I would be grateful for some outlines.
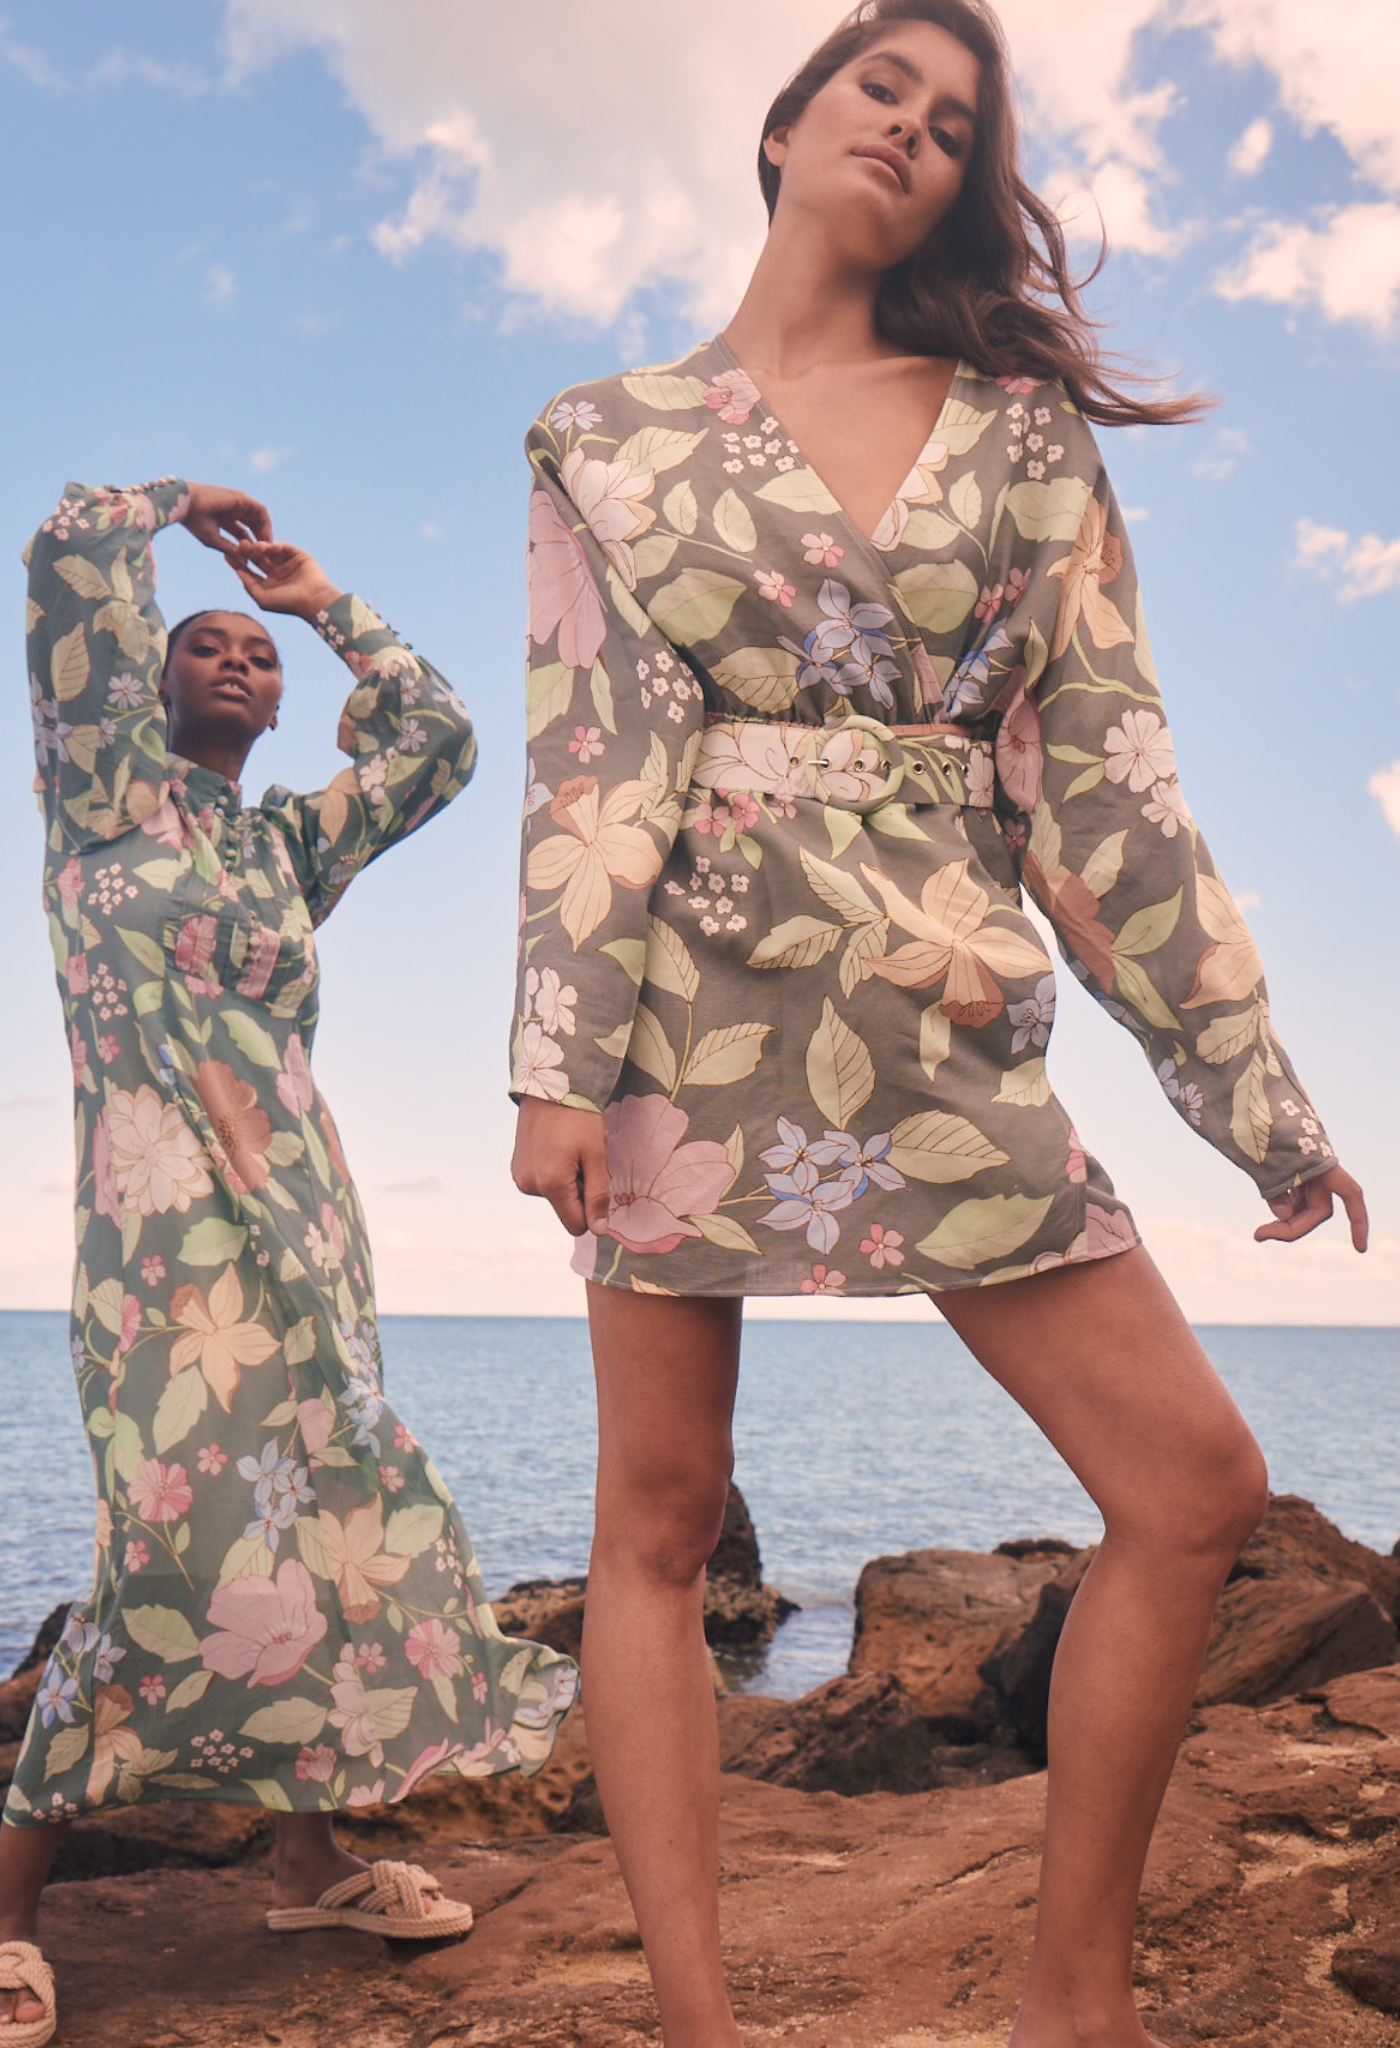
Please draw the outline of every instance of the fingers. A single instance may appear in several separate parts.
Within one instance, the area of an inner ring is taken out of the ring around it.
[[[606,1227],[611,1203],[610,1186],[601,1120],[595,1119],[592,1131],[588,1134],[592,1141],[582,1150],[581,1167],[582,1204],[587,1228],[600,1235]]]
[[[1369,1243],[1369,1220],[1366,1202],[1361,1187],[1348,1176],[1342,1176],[1348,1184],[1338,1190],[1348,1219],[1353,1246],[1358,1253],[1365,1253]]]
[[[522,1193],[546,1199],[569,1234],[576,1237],[602,1228],[608,1215],[609,1197],[602,1119],[592,1112],[567,1109],[529,1097],[521,1104],[511,1176]]]
[[[1340,1167],[1335,1167],[1270,1202],[1277,1220],[1257,1229],[1254,1235],[1256,1242],[1293,1242],[1311,1233],[1333,1215],[1336,1201],[1340,1200],[1347,1216],[1353,1246],[1359,1252],[1365,1252],[1369,1241],[1369,1222],[1364,1196],[1358,1183]]]

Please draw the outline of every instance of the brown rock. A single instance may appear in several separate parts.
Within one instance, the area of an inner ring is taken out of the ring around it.
[[[1395,1626],[1364,1584],[1354,1580],[1327,1581],[1313,1576],[1297,1576],[1239,1580],[1225,1588],[1215,1615],[1206,1665],[1196,1696],[1198,1706],[1231,1701],[1254,1705],[1283,1698],[1345,1674],[1390,1664],[1400,1647]]]
[[[607,1840],[554,1835],[487,1846],[428,1844],[420,1858],[479,1915],[469,1941],[432,1950],[365,1942],[330,1933],[281,1940],[265,1930],[265,1870],[191,1871],[55,1886],[46,1906],[45,1948],[58,1973],[65,2048],[250,2048],[275,2034],[283,2048],[316,2048],[338,2038],[359,2048],[630,2048],[655,2037],[656,2015],[629,1905]],[[1385,1989],[1394,1918],[1364,1917],[1391,1878],[1394,1836],[1357,1833],[1353,1820],[1400,1798],[1400,1669],[1346,1677],[1304,1702],[1207,1708],[1184,1746],[1149,1862],[1139,1929],[1137,1990],[1150,2033],[1180,2048],[1394,2048],[1394,2010],[1366,1998]],[[727,1776],[721,1823],[722,1928],[741,2032],[797,2048],[1002,2048],[1010,2030],[1033,1927],[1044,1782],[1035,1777],[969,1790],[849,1798]]]
[[[930,1550],[874,1560],[863,1568],[856,1592],[856,1620],[849,1672],[889,1671],[897,1675],[912,1701],[942,1738],[975,1742],[990,1733],[997,1720],[997,1699],[980,1675],[980,1667],[1006,1636],[1019,1633],[1031,1619],[1040,1590],[1059,1570],[1061,1557],[1040,1554],[1028,1559],[951,1550]]]
[[[1340,1945],[1332,1957],[1332,1973],[1358,2000],[1385,2013],[1400,2016],[1400,1921],[1376,1936],[1351,1940]]]
[[[586,1577],[557,1580],[541,1579],[514,1584],[499,1601],[493,1602],[493,1612],[499,1627],[508,1635],[544,1643],[577,1660],[580,1654]]]
[[[834,1679],[768,1717],[759,1732],[729,1760],[728,1768],[742,1775],[811,1792],[829,1791],[852,1795],[874,1792],[907,1793],[929,1791],[936,1781],[936,1762],[930,1725],[893,1673],[873,1670]]]
[[[1049,1694],[1055,1654],[1068,1609],[1096,1552],[1092,1547],[1074,1554],[1042,1584],[1029,1622],[1018,1633],[1008,1630],[979,1669],[996,1699],[996,1720],[1035,1762],[1045,1761]]]
[[[30,1648],[7,1680],[0,1682],[0,1745],[20,1742],[23,1737],[45,1665],[63,1630],[70,1608],[69,1603],[63,1603],[51,1611],[42,1624]],[[10,1780],[8,1770],[4,1782]]]
[[[1362,1582],[1386,1614],[1400,1620],[1400,1545],[1396,1555],[1386,1557],[1347,1537],[1309,1502],[1297,1496],[1271,1496],[1267,1513],[1232,1572],[1230,1580],[1279,1578],[1301,1575]]]

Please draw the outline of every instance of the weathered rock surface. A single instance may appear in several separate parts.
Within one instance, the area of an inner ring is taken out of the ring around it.
[[[427,1847],[422,1859],[479,1913],[467,1942],[430,1951],[337,1933],[275,1938],[265,1929],[266,1871],[259,1869],[157,1873],[53,1887],[46,1910],[44,1945],[58,1972],[64,2048],[317,2048],[337,2038],[361,2048],[625,2048],[656,2040],[656,2017],[633,1919],[606,1839],[553,1836],[489,1845]],[[1261,1708],[1213,1707],[1199,1713],[1168,1794],[1145,1883],[1137,1966],[1139,1995],[1153,2032],[1174,2048],[1393,2048],[1400,1785],[1400,1667],[1337,1680],[1309,1697]],[[723,1935],[744,2038],[806,2048],[1004,2048],[1032,1932],[1044,1780],[898,1797],[813,1795],[732,1775],[725,1780],[722,1828]]]
[[[1041,1589],[1056,1577],[1064,1564],[1064,1545],[1049,1551],[1038,1547],[1019,1556],[930,1549],[874,1560],[863,1568],[857,1588],[854,1640],[848,1670],[853,1674],[892,1671],[936,1733],[950,1740],[976,1741],[990,1734],[1001,1718],[997,1698],[981,1674],[981,1666],[1003,1642],[1014,1640],[1032,1623]]]

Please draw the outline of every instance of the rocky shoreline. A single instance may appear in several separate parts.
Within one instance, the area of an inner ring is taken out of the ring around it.
[[[872,1561],[861,1575],[850,1670],[796,1702],[721,1691],[725,1933],[745,2038],[836,2048],[1003,2048],[1031,1931],[1042,1804],[1045,1694],[1060,1623],[1090,1554],[1051,1539],[1026,1540],[983,1554],[931,1550]],[[302,2048],[338,2029],[358,2048],[433,2048],[433,2044],[633,2044],[657,2038],[643,1960],[591,1781],[584,1714],[573,1715],[547,1768],[530,1782],[427,1780],[408,1807],[357,1814],[346,1827],[365,1854],[412,1852],[478,1907],[470,1940],[432,1953],[334,1935],[277,1940],[262,1923],[269,1820],[246,1808],[155,1804],[83,1823],[65,1843],[46,1911],[46,1947],[60,1974],[64,2041],[110,2048],[232,2048],[271,2040]],[[1221,1600],[1197,1706],[1168,1797],[1145,1888],[1137,1967],[1143,2003],[1164,2040],[1236,2048],[1394,2048],[1400,2000],[1400,1562],[1350,1542],[1304,1500],[1276,1498]],[[769,1640],[786,1605],[764,1582],[753,1528],[736,1493],[712,1570],[706,1629],[716,1650]],[[576,1650],[587,1584],[578,1580],[513,1587],[496,1609],[510,1630]],[[0,1777],[7,1778],[59,1612],[0,1696]]]

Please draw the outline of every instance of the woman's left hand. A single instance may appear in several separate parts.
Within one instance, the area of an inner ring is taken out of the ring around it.
[[[1366,1251],[1369,1235],[1369,1223],[1363,1191],[1357,1181],[1340,1166],[1334,1167],[1269,1202],[1278,1221],[1259,1227],[1254,1234],[1256,1242],[1274,1241],[1289,1242],[1304,1237],[1332,1216],[1335,1201],[1340,1201],[1348,1217],[1353,1245],[1358,1252]]]
[[[311,555],[288,542],[251,540],[226,558],[245,589],[261,610],[298,616],[309,621],[330,607],[341,594]]]

